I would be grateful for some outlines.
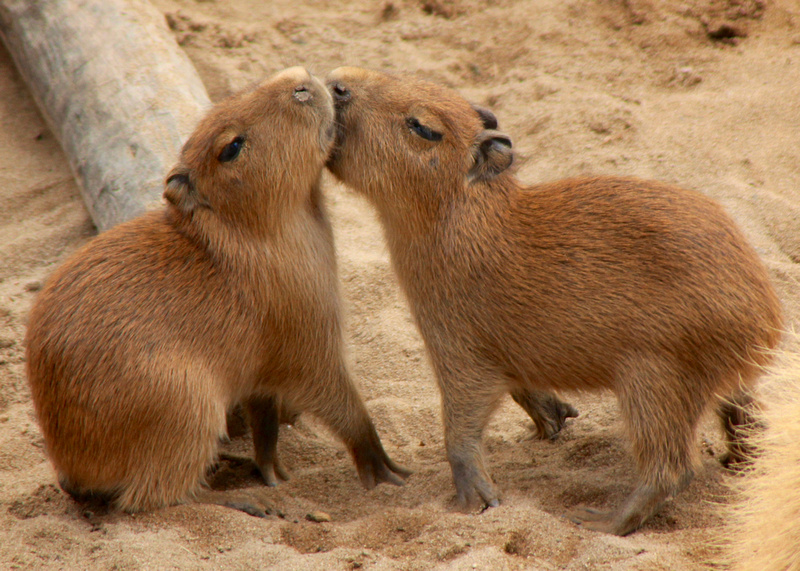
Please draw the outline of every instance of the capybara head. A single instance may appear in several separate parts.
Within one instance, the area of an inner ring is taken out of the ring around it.
[[[197,222],[216,223],[257,231],[296,204],[308,199],[309,192],[317,183],[334,139],[334,111],[330,94],[322,83],[302,67],[294,67],[280,72],[252,88],[234,95],[219,104],[209,112],[183,147],[179,162],[167,177],[164,198],[182,215]]]
[[[511,138],[497,130],[497,120],[490,111],[471,105],[454,91],[405,75],[393,75],[352,67],[341,67],[330,73],[327,84],[333,96],[337,113],[337,142],[328,167],[340,180],[373,198],[379,207],[387,193],[406,195],[416,192],[418,200],[429,201],[464,185],[489,181],[506,172],[513,162]]]

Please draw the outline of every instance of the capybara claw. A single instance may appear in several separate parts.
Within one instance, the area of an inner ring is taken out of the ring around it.
[[[366,489],[370,490],[380,483],[388,483],[398,486],[405,485],[405,480],[412,472],[395,464],[385,452],[376,434],[374,434],[369,444],[354,448],[352,453],[362,484]]]
[[[468,485],[470,486],[463,488],[459,487],[458,496],[458,503],[460,511],[467,513],[481,513],[489,508],[500,506],[500,501],[499,496],[492,485],[485,481]]]
[[[381,483],[388,483],[397,486],[401,486],[405,485],[405,480],[411,473],[411,472],[398,466],[393,463],[387,463],[379,467],[373,466],[366,468],[359,467],[359,476],[364,487],[369,490]]]

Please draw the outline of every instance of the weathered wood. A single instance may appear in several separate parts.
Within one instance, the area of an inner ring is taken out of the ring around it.
[[[210,104],[206,91],[196,71],[169,31],[163,15],[146,0],[0,0],[0,34],[50,126],[60,141],[81,187],[87,207],[97,227],[101,231],[141,213],[148,207],[161,202],[164,176],[177,158],[178,151],[202,113]]]

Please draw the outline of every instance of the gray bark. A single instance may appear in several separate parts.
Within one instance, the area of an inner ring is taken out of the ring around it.
[[[192,64],[173,38],[163,15],[146,0],[0,0],[0,34],[42,112],[66,153],[82,191],[88,209],[100,232],[161,203],[164,178],[168,170],[177,160],[179,150],[210,103],[204,86]]]

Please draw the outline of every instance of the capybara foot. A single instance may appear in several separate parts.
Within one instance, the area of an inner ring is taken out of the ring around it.
[[[399,466],[388,457],[376,435],[367,444],[354,447],[351,452],[361,481],[364,487],[369,490],[381,483],[386,482],[398,486],[405,485],[405,479],[413,472]]]
[[[225,453],[219,453],[218,462],[210,468],[207,474],[207,478],[214,478],[212,487],[226,487],[225,480],[247,478],[251,476],[260,476],[266,485],[273,487],[277,485],[279,481],[286,481],[290,479],[289,475],[274,455],[269,461],[260,463],[248,457]]]
[[[240,511],[252,516],[262,518],[267,518],[267,513],[261,508],[249,503],[232,501],[221,505],[223,505],[226,507]]]
[[[252,516],[262,518],[266,518],[273,513],[272,509],[262,507],[256,502],[240,493],[204,489],[195,494],[195,502],[211,505],[216,505],[240,511]]]
[[[267,486],[273,487],[277,486],[279,481],[288,481],[290,477],[287,471],[283,467],[277,457],[274,457],[271,462],[267,462],[258,465],[261,476]]]
[[[500,500],[499,495],[494,485],[484,479],[477,479],[470,482],[465,482],[461,484],[456,480],[457,498],[459,509],[465,513],[472,513],[478,511],[483,511],[487,508],[496,507],[500,506]]]
[[[572,522],[577,524],[586,529],[617,535],[625,536],[634,530],[630,530],[620,529],[615,521],[614,512],[606,512],[587,507],[579,507],[570,511],[567,516]]]
[[[497,507],[500,503],[499,493],[483,469],[475,464],[450,460],[453,473],[454,481],[457,491],[457,500],[460,509],[467,513],[485,509],[487,507]]]
[[[281,418],[287,418],[294,422],[299,414],[289,410],[283,401],[272,397],[252,398],[248,403],[248,411],[251,423],[255,453],[255,460],[263,480],[267,485],[272,487],[277,486],[279,481],[285,481],[289,479],[288,474],[282,466],[278,458],[277,445]]]
[[[749,441],[752,436],[766,429],[765,423],[758,420],[758,404],[749,392],[739,391],[721,403],[718,413],[722,421],[728,447],[728,451],[720,459],[721,464],[727,469],[734,472],[743,472],[751,468],[758,452]]]
[[[664,487],[640,484],[617,511],[609,512],[603,512],[589,507],[577,507],[568,514],[569,519],[585,528],[621,536],[627,535],[638,529],[651,517],[657,512],[668,497],[677,493],[686,487],[692,479],[693,475],[692,471],[686,471],[673,486]]]
[[[219,458],[228,462],[232,468],[249,467],[257,471],[266,485],[272,487],[276,487],[280,481],[288,481],[290,478],[288,471],[282,465],[275,455],[271,456],[268,460],[263,459],[254,461],[252,459],[228,454],[220,454]],[[218,469],[219,465],[215,467]]]
[[[511,396],[526,412],[534,422],[539,439],[546,440],[553,440],[565,425],[567,418],[574,418],[578,416],[578,410],[570,404],[562,401],[553,394],[545,391],[534,391],[522,389],[518,389],[511,392]]]

